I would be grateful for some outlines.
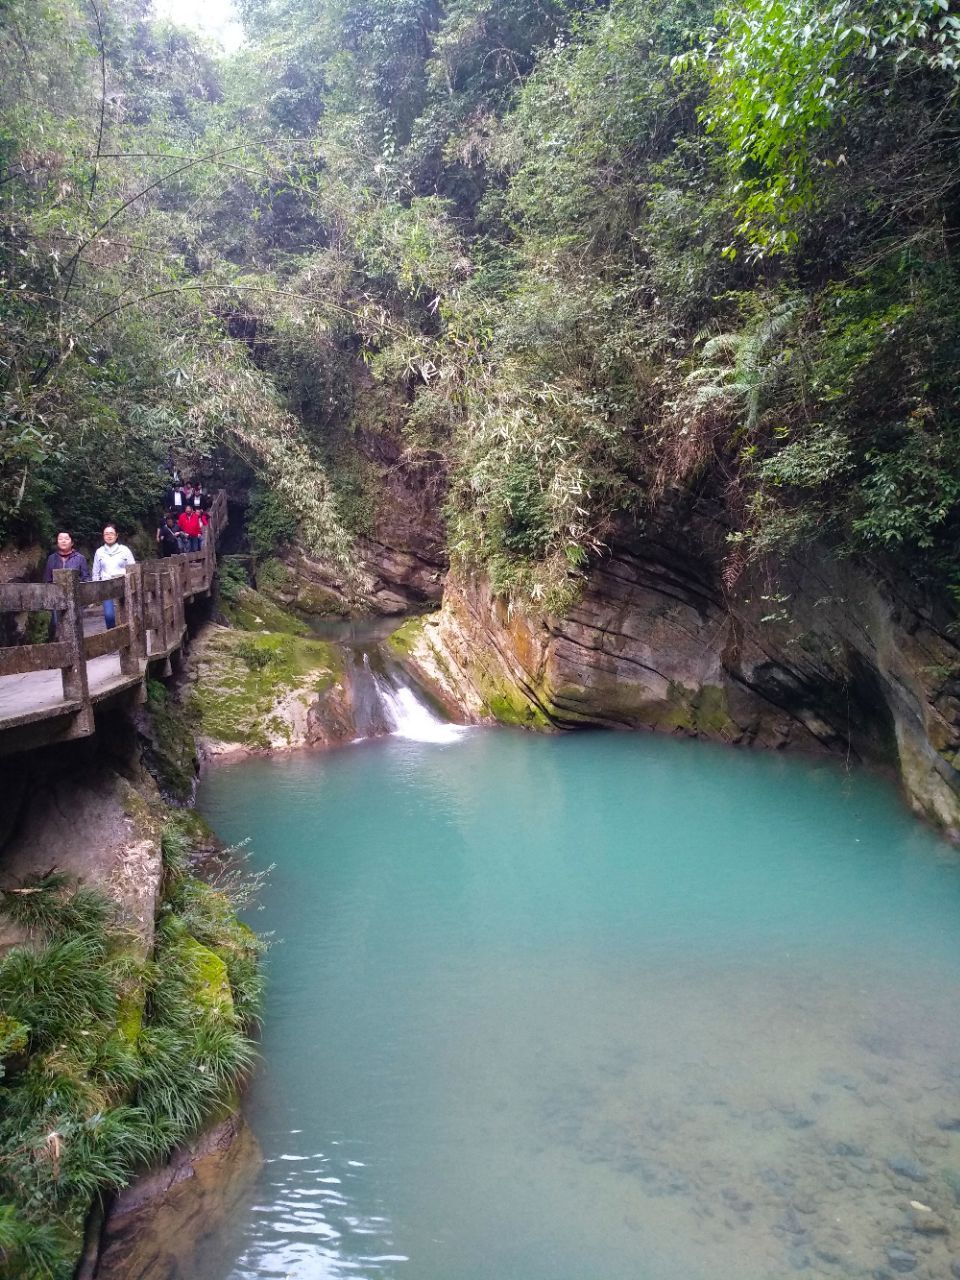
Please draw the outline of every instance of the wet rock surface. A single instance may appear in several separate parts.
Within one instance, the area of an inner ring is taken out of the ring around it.
[[[97,1280],[193,1280],[198,1256],[215,1257],[219,1232],[226,1227],[237,1204],[243,1202],[260,1168],[261,1156],[256,1141],[240,1115],[236,1113],[207,1130],[188,1147],[177,1152],[164,1167],[145,1176],[118,1194],[108,1213],[103,1231],[100,1255],[94,1274]]]

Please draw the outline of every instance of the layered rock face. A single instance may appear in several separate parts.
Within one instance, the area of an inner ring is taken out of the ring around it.
[[[274,592],[280,603],[305,614],[326,615],[349,611],[359,605],[369,611],[386,616],[399,616],[413,607],[439,602],[442,594],[445,561],[430,541],[423,540],[418,548],[400,544],[397,533],[384,529],[382,539],[359,536],[352,549],[355,561],[353,574],[348,578],[340,567],[328,561],[313,558],[301,547],[285,555],[284,563],[290,575],[290,586],[286,593]]]
[[[727,592],[722,583],[722,543],[713,526],[701,516],[661,529],[623,528],[591,572],[581,601],[565,617],[534,621],[493,596],[484,580],[449,580],[439,627],[430,630],[435,662],[444,672],[448,690],[475,714],[535,726],[648,728],[741,744],[834,751],[849,758],[898,767],[911,805],[956,836],[960,831],[960,647],[935,608],[867,575],[860,567],[815,551],[773,569],[755,565]]]
[[[41,876],[57,869],[73,880],[95,887],[116,904],[133,949],[142,956],[150,955],[153,945],[154,923],[162,876],[161,840],[162,814],[155,785],[139,764],[133,725],[120,714],[107,719],[105,733],[110,735],[109,750],[96,741],[58,745],[32,756],[19,756],[4,761],[3,803],[0,807],[0,890],[17,886],[31,876]],[[24,931],[5,919],[0,926],[0,952],[25,940]]]
[[[413,608],[440,602],[448,561],[441,515],[445,485],[445,470],[439,457],[411,462],[404,455],[401,443],[384,434],[358,433],[356,450],[378,473],[376,510],[370,521],[368,532],[357,536],[351,554],[353,572],[349,577],[336,565],[311,555],[309,548],[300,547],[283,558],[292,578],[292,590],[282,603],[301,612],[321,614],[360,607],[385,616],[398,616]]]

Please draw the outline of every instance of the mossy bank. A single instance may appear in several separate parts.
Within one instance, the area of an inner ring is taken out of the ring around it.
[[[227,861],[212,884],[195,873],[195,859],[213,838],[197,815],[174,811],[146,787],[129,818],[142,840],[158,839],[160,855],[149,928],[133,928],[127,899],[108,866],[46,870],[3,885],[0,906],[8,944],[0,961],[0,1279],[5,1280],[69,1280],[83,1255],[95,1254],[104,1212],[111,1195],[166,1158],[235,1104],[236,1091],[255,1059],[250,1033],[260,1009],[262,941],[235,916],[255,886]]]

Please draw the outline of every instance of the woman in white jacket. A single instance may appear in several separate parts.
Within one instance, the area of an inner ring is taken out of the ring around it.
[[[108,523],[103,530],[104,544],[95,553],[92,571],[93,581],[107,580],[124,575],[127,566],[135,564],[135,558],[127,546],[118,542],[118,534],[114,525]],[[103,601],[105,626],[108,630],[116,626],[115,600]]]

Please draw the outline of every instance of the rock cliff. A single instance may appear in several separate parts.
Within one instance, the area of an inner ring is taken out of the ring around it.
[[[319,615],[361,609],[390,617],[440,601],[448,561],[441,515],[445,493],[445,468],[439,456],[409,458],[402,442],[386,430],[359,432],[354,441],[355,452],[374,476],[368,509],[351,551],[351,573],[347,576],[342,567],[316,556],[309,547],[298,546],[283,552],[287,581],[275,595],[283,607],[302,613]]]
[[[160,847],[164,808],[152,778],[140,764],[136,730],[128,718],[116,714],[105,721],[106,746],[102,740],[54,746],[33,755],[15,757],[4,762],[4,802],[0,816],[0,892],[53,869],[73,880],[96,888],[119,907],[120,921],[142,956],[151,953],[162,875]],[[0,951],[23,940],[24,932],[7,920],[0,922]]]
[[[901,586],[816,548],[784,563],[752,566],[729,591],[723,584],[723,530],[701,512],[659,527],[622,526],[589,573],[581,601],[564,616],[535,620],[493,595],[484,579],[448,578],[439,625],[426,630],[411,655],[470,714],[537,727],[647,728],[747,745],[824,751],[898,769],[911,806],[956,837],[960,832],[960,648],[944,612]]]

